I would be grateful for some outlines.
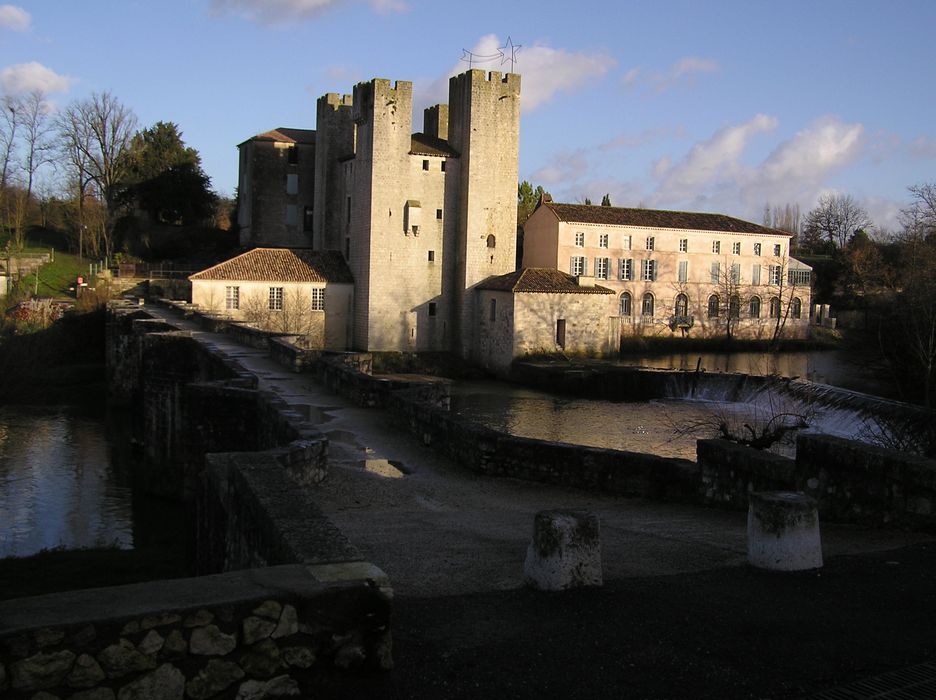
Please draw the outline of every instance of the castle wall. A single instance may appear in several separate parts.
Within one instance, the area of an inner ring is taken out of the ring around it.
[[[477,331],[472,322],[474,315],[474,293],[467,291],[487,277],[514,271],[516,264],[516,191],[518,179],[520,75],[470,70],[449,80],[449,143],[460,155],[460,197],[456,279],[454,286],[459,313],[456,337],[460,338],[460,353],[468,358],[477,347]]]
[[[355,127],[352,119],[351,96],[330,93],[318,99],[317,106],[313,225],[312,247],[318,250],[344,250],[344,231],[342,227],[343,197],[343,160],[354,154]]]
[[[311,221],[305,217],[306,208],[312,209],[314,193],[315,149],[313,144],[279,142],[254,139],[241,145],[241,163],[240,198],[245,204],[245,211],[239,211],[238,219],[242,228],[240,236],[242,246],[247,244],[275,246],[309,247],[311,240]],[[295,163],[290,163],[290,148],[296,148]]]

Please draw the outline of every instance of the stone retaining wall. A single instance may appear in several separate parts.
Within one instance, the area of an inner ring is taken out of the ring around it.
[[[308,682],[326,668],[386,670],[391,667],[390,598],[364,567],[309,567],[293,565],[212,576],[131,585],[0,602],[0,693],[11,700],[69,698],[76,700],[125,700],[138,699],[310,697]]]

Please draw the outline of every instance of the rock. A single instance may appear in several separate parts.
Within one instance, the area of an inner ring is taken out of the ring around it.
[[[297,682],[285,674],[266,681],[249,680],[241,684],[236,695],[236,700],[263,700],[267,698],[276,698],[290,696],[298,696],[300,692]]]
[[[118,700],[184,700],[185,679],[183,673],[170,664],[164,664],[156,670],[122,687],[117,696]]]
[[[89,624],[74,633],[70,638],[70,643],[74,646],[85,647],[96,639],[96,630],[94,625]]]
[[[253,616],[250,616],[244,619],[242,626],[244,643],[250,645],[262,639],[269,638],[273,632],[277,629],[277,622]]]
[[[222,656],[232,651],[237,645],[235,636],[223,633],[215,624],[194,629],[190,638],[190,650],[192,654],[214,656]]]
[[[214,615],[209,611],[202,609],[186,617],[183,624],[186,628],[201,627],[210,624],[214,619]]]
[[[87,690],[79,692],[70,696],[68,700],[115,700],[116,698],[114,691],[109,688],[94,688],[96,689]]]
[[[98,654],[97,660],[105,672],[108,678],[117,678],[133,672],[137,672],[156,668],[155,660],[139,652],[130,641],[121,638],[118,643],[108,646]]]
[[[267,600],[252,611],[253,614],[262,617],[275,621],[279,619],[281,614],[281,606],[278,602],[271,600]]]
[[[34,632],[33,635],[36,646],[41,649],[56,645],[64,639],[65,635],[64,631],[55,629],[43,628]]]
[[[164,638],[157,632],[154,629],[150,629],[138,645],[137,648],[141,653],[148,655],[153,655],[159,652],[162,648],[164,644]]]
[[[7,679],[6,674],[6,669],[4,664],[0,663],[0,690],[4,690],[6,687],[6,683]]]
[[[581,586],[599,586],[603,584],[600,544],[600,526],[598,517],[593,514],[579,511],[551,510],[538,512],[535,517],[533,536],[529,546],[523,568],[525,581],[529,585],[540,590],[551,591],[563,590]]]
[[[204,700],[222,691],[245,676],[244,672],[236,663],[220,660],[212,659],[198,674],[187,683],[186,688],[187,695],[195,700]]]
[[[138,633],[140,630],[140,626],[138,621],[134,620],[126,623],[123,627],[121,631],[121,635],[132,635]]]
[[[2,640],[1,645],[8,650],[9,654],[15,658],[25,658],[29,653],[31,645],[31,641],[29,637],[25,635],[17,635],[12,637]]]
[[[281,653],[283,659],[287,665],[304,669],[311,667],[316,662],[316,653],[307,647],[286,647]]]
[[[179,615],[171,613],[163,613],[159,615],[145,616],[140,623],[140,629],[144,631],[157,627],[165,626],[175,624],[181,621],[181,617]]]
[[[277,639],[298,633],[298,615],[295,607],[287,604],[284,607],[278,623],[272,634],[273,639]]]
[[[377,660],[379,668],[383,670],[390,670],[394,668],[394,664],[392,654],[392,636],[391,632],[388,628],[382,635],[380,639],[376,644],[374,650],[374,654]]]
[[[341,668],[346,669],[359,666],[364,662],[366,655],[362,645],[355,641],[343,644],[335,654],[335,665]]]
[[[276,643],[268,638],[254,645],[241,657],[240,665],[248,675],[261,678],[268,678],[274,675],[282,666],[282,661],[280,651]]]
[[[104,672],[96,660],[90,654],[81,654],[76,659],[70,673],[68,675],[66,681],[69,687],[74,688],[89,688],[95,686],[106,677]]]
[[[58,652],[50,653],[41,652],[12,664],[10,670],[12,688],[18,690],[29,691],[52,687],[60,684],[68,673],[75,659],[75,655],[71,651],[63,650]]]
[[[168,657],[173,657],[182,655],[186,653],[188,649],[188,645],[182,634],[179,630],[173,630],[165,639],[162,649],[163,654]]]
[[[31,697],[30,700],[60,700],[62,699],[58,696],[44,691],[40,691]]]

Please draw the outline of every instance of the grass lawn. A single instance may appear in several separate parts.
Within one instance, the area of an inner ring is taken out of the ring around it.
[[[79,259],[78,256],[56,251],[52,262],[39,269],[38,297],[58,297],[75,295],[68,290],[74,286],[78,275],[88,276],[88,263],[86,259]],[[21,285],[23,289],[27,290],[31,293],[35,293],[36,287],[35,275],[27,275],[22,278]],[[49,248],[27,248],[25,253],[49,253]]]

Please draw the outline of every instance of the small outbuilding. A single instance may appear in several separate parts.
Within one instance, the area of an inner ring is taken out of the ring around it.
[[[203,310],[254,324],[265,329],[303,336],[308,347],[343,351],[350,347],[354,287],[352,275],[342,255],[338,252],[291,248],[256,248],[190,276],[193,303]]]
[[[593,278],[572,276],[556,269],[544,268],[525,268],[514,272],[488,278],[476,286],[478,297],[478,343],[476,359],[482,367],[499,374],[506,374],[515,358],[542,353],[550,354],[557,353],[593,356],[604,356],[618,349],[620,331],[619,320],[615,311],[615,293],[610,289],[596,285]]]

